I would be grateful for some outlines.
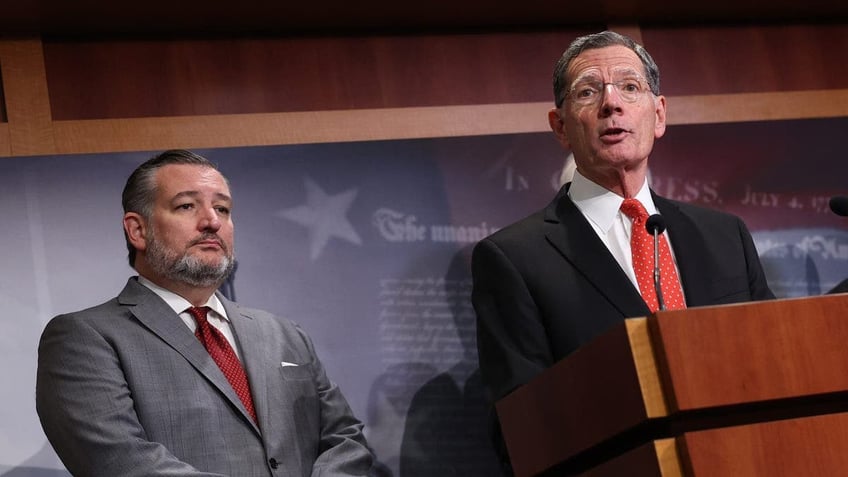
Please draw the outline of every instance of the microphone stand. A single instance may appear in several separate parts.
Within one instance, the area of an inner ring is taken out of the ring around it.
[[[659,307],[659,310],[665,310],[665,306],[661,288],[661,281],[659,261],[659,239],[658,228],[654,228],[653,232],[654,248],[654,261],[653,280]]]
[[[646,221],[646,228],[649,234],[653,235],[654,262],[653,273],[653,280],[659,308],[659,310],[666,310],[661,288],[660,262],[659,253],[659,236],[665,229],[664,219],[658,214],[653,214]]]

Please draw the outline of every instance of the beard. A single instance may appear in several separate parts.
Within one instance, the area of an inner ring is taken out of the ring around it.
[[[208,263],[186,253],[180,255],[176,250],[168,248],[159,242],[152,231],[147,238],[148,246],[146,252],[146,258],[150,266],[156,274],[171,280],[197,287],[207,287],[221,285],[232,272],[235,266],[235,261],[232,253],[223,242],[220,242],[225,254],[217,263]],[[210,238],[207,234],[198,238],[198,241]]]

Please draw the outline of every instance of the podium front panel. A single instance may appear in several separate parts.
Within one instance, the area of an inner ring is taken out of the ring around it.
[[[848,295],[830,295],[813,298],[789,299],[661,312],[649,319],[658,359],[670,413],[835,393],[848,390]]]

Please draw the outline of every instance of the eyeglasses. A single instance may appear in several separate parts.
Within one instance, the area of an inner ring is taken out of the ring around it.
[[[580,106],[592,106],[599,102],[602,95],[605,91],[607,84],[613,86],[620,98],[626,102],[633,103],[639,101],[649,89],[644,79],[639,76],[632,75],[619,78],[611,82],[604,82],[596,78],[587,78],[577,80],[572,86],[567,95],[574,103]]]

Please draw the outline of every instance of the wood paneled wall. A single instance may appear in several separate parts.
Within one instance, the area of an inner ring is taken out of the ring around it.
[[[549,79],[552,62],[577,34],[570,32],[520,33],[390,37],[371,37],[87,42],[45,41],[44,53],[54,118],[60,120],[337,110],[390,108],[545,101],[551,96]]]
[[[706,95],[838,89],[848,88],[848,34],[848,25],[733,27],[642,29],[642,37],[645,45],[660,67],[664,95]]]
[[[6,116],[0,127],[0,156],[154,150],[176,147],[200,148],[547,131],[546,111],[551,107],[551,71],[556,58],[574,37],[603,27],[551,31],[343,37],[78,40],[47,38],[0,39],[0,60]],[[642,41],[661,67],[663,92],[668,98],[671,124],[846,116],[848,112],[848,65],[839,59],[848,48],[848,25],[815,25],[652,28],[629,25],[610,26]]]

